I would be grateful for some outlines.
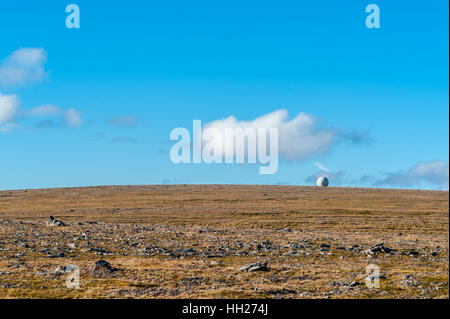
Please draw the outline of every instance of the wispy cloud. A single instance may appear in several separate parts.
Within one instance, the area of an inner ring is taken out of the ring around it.
[[[112,137],[108,137],[107,133],[101,132],[97,132],[94,137],[87,139],[88,141],[93,142],[109,143],[120,144],[129,144],[144,143],[144,141],[140,139],[132,137],[122,136]]]
[[[45,64],[47,55],[45,50],[41,48],[22,48],[13,52],[7,57],[0,62],[0,86],[5,87],[12,87],[19,86],[38,81],[45,77]]]
[[[68,108],[70,109],[64,111],[63,114],[63,118],[65,123],[70,127],[74,128],[80,126],[82,122],[81,117],[81,112],[78,111],[72,108]]]
[[[45,105],[44,105],[36,107],[28,111],[22,113],[26,114],[24,115],[33,116],[45,116],[58,115],[61,113],[61,109],[59,107],[49,104]]]
[[[355,187],[362,187],[367,186],[365,187],[373,186],[375,180],[376,180],[375,176],[369,174],[365,174],[361,176],[356,178],[349,178],[348,180],[348,184]]]
[[[42,128],[47,127],[58,126],[58,121],[65,126],[72,128],[76,128],[82,124],[81,113],[73,108],[63,109],[54,105],[48,104],[33,108],[33,109],[21,112],[22,116],[26,117],[41,118],[37,125]]]
[[[438,160],[434,160],[427,162],[419,162],[407,170],[402,170],[394,172],[385,173],[383,178],[377,178],[376,176],[366,174],[359,177],[355,177],[345,171],[332,171],[318,162],[314,165],[320,169],[305,179],[306,183],[314,185],[316,181],[320,176],[324,176],[328,178],[332,186],[336,186],[345,185],[357,187],[378,187],[382,186],[406,188],[430,186],[440,189],[449,189],[449,166],[444,161]]]
[[[433,160],[428,162],[420,162],[415,165],[406,171],[400,171],[393,173],[387,173],[385,178],[375,181],[375,185],[382,186],[388,185],[389,186],[398,186],[403,187],[418,186],[424,183],[432,185],[436,187],[445,188],[449,188],[449,165],[441,160]]]
[[[112,143],[121,144],[130,144],[139,143],[139,140],[135,138],[131,137],[116,137],[110,140]]]
[[[330,172],[330,170],[322,164],[318,162],[315,162],[315,166],[319,168],[322,171],[326,172]]]
[[[112,118],[108,121],[111,125],[118,126],[136,126],[137,124],[136,118],[132,116],[118,116],[113,118]]]
[[[348,141],[354,144],[370,144],[375,140],[367,133],[363,132],[359,132],[355,130],[345,133],[341,133],[340,136],[343,140]]]
[[[21,111],[20,106],[20,102],[16,95],[5,95],[0,92],[0,132],[8,131],[17,126],[17,122],[27,119],[31,119],[36,120],[36,127],[41,128],[45,128],[63,126],[73,128],[80,126],[82,122],[81,116],[81,112],[71,108],[67,109],[63,109],[57,106],[51,105],[45,105],[36,107],[30,110]]]

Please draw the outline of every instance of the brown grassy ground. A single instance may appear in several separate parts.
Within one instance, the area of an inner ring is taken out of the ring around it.
[[[11,298],[237,298],[448,298],[449,271],[448,267],[449,205],[449,192],[405,190],[271,186],[178,185],[174,186],[124,186],[8,191],[0,191],[0,298]],[[52,274],[57,266],[76,264],[81,270],[81,289],[70,289],[64,286],[66,276]],[[385,277],[379,289],[365,287],[366,267],[369,263],[377,265]],[[97,274],[92,272],[94,262],[102,258],[121,270],[113,273]],[[239,272],[238,267],[254,261],[268,261],[269,271]],[[372,257],[363,251],[380,241],[401,254],[378,253]],[[47,227],[45,223],[50,214],[67,223],[66,227]],[[102,249],[106,252],[86,251],[90,248]],[[322,248],[320,244],[328,244],[331,248]],[[409,251],[415,251],[418,255],[410,256]],[[363,283],[353,287],[352,282]],[[63,252],[65,257],[56,257]]]

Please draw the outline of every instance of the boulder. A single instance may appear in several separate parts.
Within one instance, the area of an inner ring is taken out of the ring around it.
[[[104,260],[97,260],[99,261],[95,262],[93,270],[94,273],[112,273],[118,270],[117,268],[112,267],[110,263]]]
[[[66,226],[65,223],[54,218],[55,217],[51,215],[46,223],[47,226]]]
[[[239,268],[238,271],[248,271],[246,272],[253,271],[268,271],[267,262],[256,262],[254,263],[250,263]]]
[[[371,254],[375,254],[373,253],[379,252],[395,254],[397,253],[393,250],[387,247],[385,247],[383,242],[381,242],[374,245],[364,252]]]

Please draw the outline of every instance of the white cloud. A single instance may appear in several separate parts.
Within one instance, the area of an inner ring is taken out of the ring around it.
[[[11,86],[18,86],[41,80],[45,75],[45,70],[44,63],[45,65],[47,55],[45,50],[41,48],[23,48],[15,51],[3,60],[0,63],[0,86],[8,87]]]
[[[5,95],[0,92],[0,131],[7,131],[14,127],[15,125],[14,121],[16,116],[18,112],[20,102],[16,95]]]
[[[61,109],[59,107],[49,104],[45,105],[36,107],[29,111],[23,112],[27,115],[32,116],[40,116],[57,115],[61,113]]]
[[[417,186],[424,183],[439,187],[449,188],[449,166],[443,160],[433,160],[428,162],[420,162],[415,165],[405,172],[406,171],[399,171],[395,173],[386,173],[387,177],[379,180],[375,182],[375,185],[384,186],[382,185],[399,186]]]
[[[359,132],[355,130],[353,130],[353,131],[345,133],[340,134],[341,139],[345,141],[348,141],[354,144],[365,144],[367,145],[372,143],[373,142],[373,138],[367,133]]]
[[[319,129],[315,128],[315,121],[312,116],[304,113],[300,113],[292,119],[289,119],[287,110],[281,109],[262,116],[250,121],[239,121],[233,116],[224,119],[211,122],[204,126],[205,130],[210,128],[219,129],[224,137],[225,135],[225,129],[230,128],[234,129],[239,128],[243,129],[272,128],[278,128],[279,144],[279,153],[287,160],[301,160],[313,155],[326,153],[333,144],[338,131],[334,130]],[[225,144],[221,141],[217,141],[216,145],[212,147],[220,148]]]

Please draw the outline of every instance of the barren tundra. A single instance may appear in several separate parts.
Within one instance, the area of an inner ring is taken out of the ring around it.
[[[179,185],[175,186],[120,186],[32,190],[0,191],[0,298],[448,298],[449,270],[449,199],[447,191],[434,191],[276,186]],[[380,288],[369,288],[365,285],[366,267],[373,264],[379,268]],[[76,265],[80,271],[80,288],[76,289],[66,287],[66,281],[71,269],[68,265]]]

